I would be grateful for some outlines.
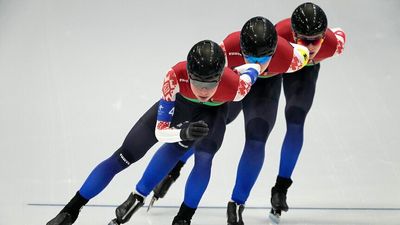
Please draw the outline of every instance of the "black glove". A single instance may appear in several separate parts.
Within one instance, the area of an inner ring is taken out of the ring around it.
[[[181,129],[180,134],[182,141],[190,141],[198,139],[207,135],[209,131],[208,124],[203,121],[199,121],[195,122],[191,122],[186,128]]]

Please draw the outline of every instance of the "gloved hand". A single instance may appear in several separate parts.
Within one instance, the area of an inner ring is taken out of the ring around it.
[[[188,126],[180,130],[180,136],[182,140],[183,141],[192,141],[198,139],[207,135],[209,131],[208,124],[203,121],[198,121],[196,122],[190,122]]]

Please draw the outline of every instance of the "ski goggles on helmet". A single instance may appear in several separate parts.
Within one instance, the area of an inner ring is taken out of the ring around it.
[[[221,78],[221,74],[217,73],[219,74],[208,75],[204,77],[199,75],[188,73],[188,76],[191,84],[196,87],[199,88],[213,89],[214,88],[218,85]]]
[[[190,78],[190,83],[194,86],[198,88],[212,89],[218,86],[219,82],[219,80],[217,81],[201,81]]]
[[[245,60],[249,63],[255,63],[264,64],[269,61],[272,57],[272,55],[268,55],[260,57],[256,57],[252,56],[244,55]]]
[[[314,45],[319,45],[323,43],[325,37],[324,33],[323,35],[311,36],[306,36],[295,34],[295,40],[296,44],[301,44],[299,45],[307,46],[311,44]]]

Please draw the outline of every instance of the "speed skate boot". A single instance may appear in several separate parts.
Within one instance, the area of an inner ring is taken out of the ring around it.
[[[46,225],[71,225],[73,224],[73,220],[71,214],[66,212],[60,212],[56,217],[49,221]]]
[[[117,225],[122,224],[128,222],[133,214],[140,208],[144,205],[144,198],[141,196],[137,194],[131,193],[126,201],[116,208],[116,218],[112,220],[109,224],[110,225]]]
[[[278,176],[276,182],[275,186],[271,189],[271,205],[272,207],[269,216],[272,221],[277,225],[280,221],[281,212],[283,211],[287,212],[289,208],[286,201],[286,197],[288,188],[291,186],[292,182],[293,181],[289,178],[285,178]]]
[[[72,225],[76,220],[79,214],[81,208],[89,201],[85,199],[85,198],[81,196],[79,192],[77,192],[73,198],[70,201],[60,212],[56,217],[49,221],[46,225]]]
[[[187,204],[183,203],[182,203],[178,213],[174,218],[172,224],[173,225],[189,225],[191,224],[191,220],[196,210],[196,208],[191,208],[185,205]]]
[[[172,223],[172,225],[190,225],[191,223],[191,221],[189,220],[184,219],[175,217]]]
[[[153,196],[148,206],[147,211],[149,211],[155,202],[156,201],[161,198],[165,197],[166,194],[171,186],[177,179],[180,175],[180,171],[183,166],[186,163],[179,161],[175,166],[169,173],[153,190]]]
[[[244,225],[243,219],[242,218],[242,214],[244,210],[245,206],[241,204],[237,204],[237,203],[233,201],[229,201],[227,207],[227,224],[230,225]]]

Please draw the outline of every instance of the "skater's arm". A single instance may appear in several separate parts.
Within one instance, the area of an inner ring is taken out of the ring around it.
[[[168,72],[164,80],[162,91],[162,98],[160,99],[158,111],[157,116],[157,121],[156,125],[155,134],[156,138],[161,142],[172,143],[181,141],[180,134],[180,129],[177,129],[170,127],[175,108],[175,103],[176,95],[179,91],[179,87],[177,78],[175,73],[173,69],[168,71]]]
[[[258,64],[246,64],[237,67],[236,66],[235,71],[239,73],[240,77],[236,95],[233,101],[239,101],[243,99],[248,93],[249,92],[252,85],[253,85],[260,73],[260,65]]]
[[[307,63],[309,59],[309,50],[305,47],[301,45],[291,43],[283,38],[278,36],[278,42],[277,47],[269,65],[266,73],[262,74],[263,77],[269,77],[284,73],[291,73],[299,70],[304,67]]]
[[[324,41],[322,44],[321,48],[313,60],[314,64],[318,63],[328,58],[330,58],[337,55],[341,55],[343,53],[346,40],[346,35],[342,29],[340,28],[328,28],[325,35]]]
[[[291,60],[291,63],[289,67],[285,73],[292,73],[297,71],[301,69],[306,65],[307,65],[309,58],[309,51],[307,47],[303,46],[298,44],[290,43],[293,47],[293,56]]]
[[[336,50],[334,55],[338,55],[342,54],[344,49],[346,38],[346,36],[344,32],[341,28],[333,28],[331,29],[335,36],[337,41],[337,45]]]

